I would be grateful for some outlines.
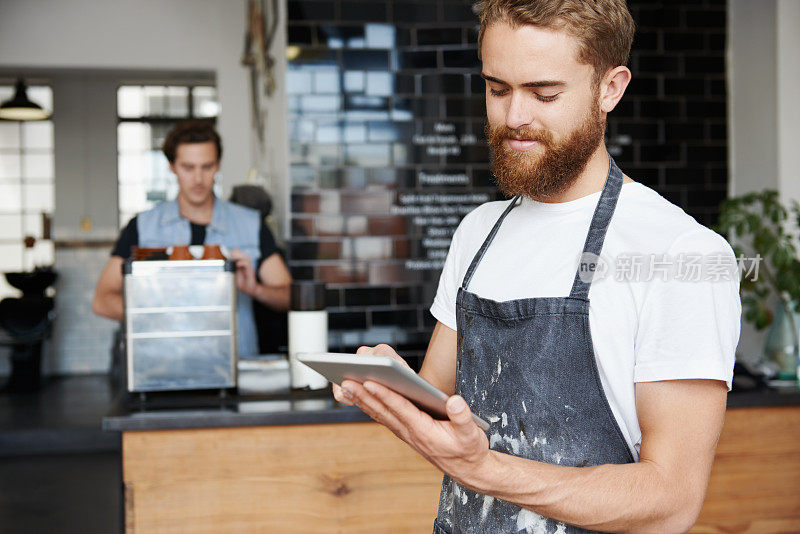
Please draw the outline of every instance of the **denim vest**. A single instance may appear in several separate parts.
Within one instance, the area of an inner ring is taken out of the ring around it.
[[[259,213],[255,210],[247,208],[215,198],[212,219],[206,230],[205,244],[221,244],[229,250],[237,248],[243,251],[251,260],[256,271],[258,267],[257,262],[260,256],[260,234],[261,222]],[[177,201],[161,202],[152,209],[141,213],[137,217],[137,225],[140,247],[165,247],[190,243],[191,235],[190,221],[181,217]],[[258,341],[255,322],[253,315],[251,297],[239,291],[237,298],[237,351],[239,356],[247,356],[258,354]]]

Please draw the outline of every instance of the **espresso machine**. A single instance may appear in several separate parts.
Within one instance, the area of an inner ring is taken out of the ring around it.
[[[207,260],[165,260],[127,261],[123,266],[124,324],[128,391],[140,393],[175,390],[224,389],[236,387],[236,305],[235,262],[222,259]]]

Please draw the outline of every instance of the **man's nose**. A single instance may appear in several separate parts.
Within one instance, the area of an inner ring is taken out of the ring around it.
[[[509,103],[506,113],[506,127],[513,129],[519,129],[531,125],[534,120],[532,107],[523,94],[516,93],[512,93],[509,99]]]

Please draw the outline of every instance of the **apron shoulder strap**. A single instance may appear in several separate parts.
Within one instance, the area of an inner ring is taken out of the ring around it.
[[[616,206],[623,182],[623,173],[617,166],[613,158],[609,154],[609,172],[599,200],[595,209],[589,230],[571,291],[570,297],[584,298],[588,297],[589,290],[594,274],[594,269],[600,254],[608,227]]]
[[[508,214],[518,203],[521,197],[516,195],[511,201],[508,206],[500,216],[494,225],[481,247],[475,255],[466,273],[461,285],[462,289],[466,290],[473,275],[477,267],[498,231],[503,221]]]

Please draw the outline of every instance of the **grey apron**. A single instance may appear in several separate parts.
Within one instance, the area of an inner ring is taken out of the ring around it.
[[[457,295],[457,367],[455,388],[475,413],[492,423],[489,433],[490,449],[541,462],[574,467],[630,463],[634,459],[608,404],[597,369],[589,325],[589,291],[591,276],[582,275],[579,265],[569,297],[540,297],[499,302],[477,296],[467,290],[470,280],[508,213],[517,205],[517,196],[498,219],[467,271]],[[434,528],[434,534],[479,533],[581,533],[587,530],[554,521],[512,504],[467,490],[445,475],[443,481],[438,514]],[[614,211],[623,180],[622,173],[611,158],[608,175],[589,228],[581,264],[588,253],[599,256],[608,225]]]

